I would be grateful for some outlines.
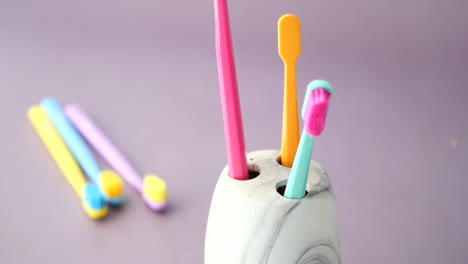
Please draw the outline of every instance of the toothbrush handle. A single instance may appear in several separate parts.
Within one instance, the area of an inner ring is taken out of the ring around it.
[[[83,198],[83,190],[86,183],[85,179],[78,165],[57,132],[53,125],[49,120],[47,116],[39,106],[32,106],[28,112],[28,116],[31,123],[48,150],[61,171],[79,197]]]
[[[55,127],[78,162],[88,176],[97,184],[99,181],[99,175],[101,170],[91,151],[82,138],[67,118],[60,105],[55,99],[47,98],[40,103],[42,107]]]
[[[102,131],[97,126],[78,105],[70,104],[65,107],[65,112],[69,119],[94,148],[120,175],[126,179],[128,183],[141,192],[143,184],[142,180],[139,174],[136,170],[124,156]]]
[[[310,135],[303,131],[296,155],[288,182],[286,188],[284,196],[291,199],[300,199],[304,197],[306,188],[307,181],[311,159],[314,143],[314,139]]]
[[[292,167],[298,148],[300,137],[299,119],[297,99],[296,76],[296,61],[285,61],[284,94],[283,124],[282,133],[281,164],[287,167]]]
[[[232,43],[229,20],[229,16],[227,0],[214,0],[215,18],[215,26],[216,52],[221,98],[223,116],[227,157],[229,168],[229,176],[235,179],[244,180],[249,179],[249,172],[246,159],[245,144],[238,87]]]

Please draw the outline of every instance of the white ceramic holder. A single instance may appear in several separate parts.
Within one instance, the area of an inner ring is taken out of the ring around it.
[[[280,186],[285,186],[291,169],[280,165],[277,160],[281,152],[275,150],[263,150],[246,154],[250,170],[258,172],[258,176],[252,179],[243,181],[233,179],[228,176],[228,170],[227,165],[222,172],[214,192],[207,224],[205,244],[205,264],[283,264],[302,263],[319,264],[323,263],[340,264],[340,245],[335,198],[328,175],[318,163],[312,160],[308,177],[307,194],[303,199],[295,200],[286,198],[276,191]]]

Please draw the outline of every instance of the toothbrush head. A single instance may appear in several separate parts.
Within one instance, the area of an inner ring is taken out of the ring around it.
[[[106,216],[108,210],[105,201],[100,192],[98,186],[93,183],[87,183],[83,189],[83,201],[82,199],[83,208],[90,218],[95,219],[100,219]]]
[[[301,30],[300,21],[298,17],[292,14],[284,14],[278,21],[278,53],[283,61],[294,62],[299,58],[301,51]]]
[[[156,211],[164,211],[167,207],[167,189],[166,182],[158,176],[150,174],[146,174],[144,178],[143,188],[142,195],[144,202],[149,206],[151,210]]]
[[[113,171],[109,170],[105,170],[100,173],[99,178],[99,188],[106,201],[113,206],[120,206],[123,202],[123,182],[121,178]]]
[[[309,135],[313,137],[320,136],[323,131],[325,126],[328,107],[330,98],[333,91],[332,87],[328,82],[321,80],[312,81],[308,86],[302,110],[302,116],[304,120],[304,129]]]

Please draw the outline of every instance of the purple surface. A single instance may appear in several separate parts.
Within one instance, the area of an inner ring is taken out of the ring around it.
[[[0,87],[2,136],[0,140],[3,175],[0,179],[0,198],[3,202],[0,218],[0,263],[140,263],[202,263],[205,226],[211,194],[219,174],[226,163],[214,45],[213,7],[211,1],[57,1],[7,1],[0,1]],[[337,195],[342,238],[342,258],[344,263],[465,263],[468,258],[467,197],[468,145],[468,2],[464,0],[437,1],[433,0],[279,1],[229,1],[247,150],[279,148],[281,143],[282,63],[277,53],[276,22],[283,13],[295,13],[302,20],[303,50],[298,62],[298,94],[301,103],[307,83],[318,78],[328,80],[335,88],[325,131],[316,144],[314,156],[328,171]],[[145,207],[138,194],[128,186],[124,208],[111,212],[109,220],[97,223],[87,219],[76,196],[54,164],[25,117],[27,108],[49,94],[64,102],[78,102],[135,163],[142,173],[154,172],[167,180],[171,210],[164,215],[156,215]],[[34,196],[35,207],[29,206]]]

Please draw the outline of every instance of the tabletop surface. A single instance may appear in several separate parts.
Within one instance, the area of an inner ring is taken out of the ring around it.
[[[10,263],[202,263],[206,223],[211,196],[220,172],[226,164],[226,158],[214,46],[213,1],[109,1],[7,1],[0,2],[0,122],[2,129],[0,158],[3,174],[0,178],[0,198],[3,202],[0,218],[0,263]],[[467,203],[468,165],[468,30],[468,1],[387,0],[323,1],[230,1],[231,20],[247,151],[280,148],[283,86],[283,65],[277,53],[277,20],[283,14],[294,13],[302,20],[302,52],[297,64],[298,96],[301,104],[307,83],[315,79],[327,79],[335,89],[325,131],[317,141],[313,158],[321,163],[329,174],[336,193],[341,237],[343,263],[464,263],[468,257]],[[27,120],[26,109],[46,96],[54,96],[63,104],[74,102],[82,106],[128,156],[142,173],[156,173],[167,181],[171,207],[166,214],[153,214],[144,206],[138,193],[126,186],[126,204],[119,210],[112,210],[107,220],[96,222],[88,219],[80,208],[80,203]]]

